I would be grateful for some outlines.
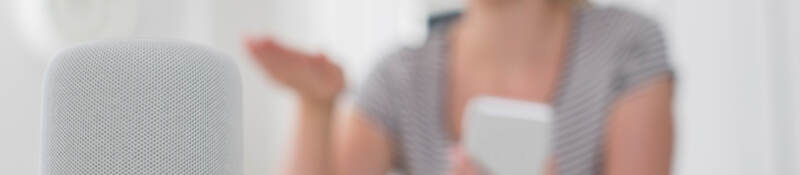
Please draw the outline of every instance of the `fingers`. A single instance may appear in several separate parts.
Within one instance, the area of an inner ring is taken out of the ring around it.
[[[272,39],[266,38],[246,37],[244,39],[246,48],[255,62],[267,72],[269,76],[284,84],[291,85],[290,81],[292,79],[290,70],[297,66],[297,64],[292,64],[290,59],[284,58],[286,56],[281,56],[281,49]]]
[[[267,62],[269,57],[267,48],[265,46],[269,46],[268,42],[272,42],[268,39],[262,39],[250,37],[246,38],[245,39],[245,45],[251,56],[251,58],[260,64],[265,66],[268,65]]]
[[[281,65],[285,63],[295,63],[295,64],[311,62],[313,64],[320,64],[328,61],[323,54],[312,55],[314,54],[309,54],[299,51],[290,49],[280,45],[275,40],[268,38],[247,37],[245,40],[246,45],[253,58],[263,64],[277,64]]]
[[[253,37],[247,39],[247,44],[251,51],[255,52],[253,53],[268,54],[260,56],[277,56],[277,58],[284,58],[305,59],[309,59],[316,56],[314,55],[305,53],[300,51],[287,48],[278,43],[274,39],[268,38],[251,38]]]
[[[466,171],[468,167],[467,161],[465,156],[460,145],[455,145],[449,149],[449,158],[451,162],[450,173],[448,174],[453,175],[466,175],[467,173]]]
[[[253,59],[269,71],[273,73],[276,71],[282,71],[282,69],[286,69],[295,66],[293,62],[302,61],[303,58],[299,57],[293,58],[287,54],[288,51],[284,48],[280,46],[273,40],[269,38],[261,38],[249,37],[245,39],[245,44]]]
[[[449,151],[449,154],[452,166],[450,168],[451,170],[450,175],[479,175],[484,174],[482,170],[476,162],[470,157],[465,148],[460,143],[451,147]]]

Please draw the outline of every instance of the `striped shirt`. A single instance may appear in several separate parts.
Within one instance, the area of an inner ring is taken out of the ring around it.
[[[555,114],[552,151],[557,159],[557,175],[588,175],[601,174],[603,165],[603,150],[606,125],[611,106],[619,97],[659,75],[672,74],[667,55],[663,35],[655,22],[639,15],[618,8],[586,6],[575,9],[569,47],[564,66],[552,104]],[[380,127],[394,145],[395,169],[401,173],[420,175],[443,174],[449,167],[447,151],[450,145],[445,113],[448,52],[447,28],[460,16],[456,14],[432,18],[428,38],[423,46],[402,49],[381,60],[359,92],[355,105],[364,112],[366,119]]]

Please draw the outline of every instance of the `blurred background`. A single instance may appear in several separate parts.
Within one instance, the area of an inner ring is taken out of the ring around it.
[[[0,141],[0,174],[39,174],[40,115],[43,74],[51,57],[60,49],[81,41],[112,38],[146,37],[183,39],[215,47],[233,56],[239,64],[244,80],[245,174],[272,174],[280,165],[280,159],[287,145],[294,113],[291,93],[267,79],[250,63],[242,45],[242,36],[251,35],[272,36],[294,47],[313,52],[325,52],[345,68],[351,91],[355,91],[373,65],[381,55],[399,47],[420,44],[426,35],[426,20],[430,15],[459,9],[463,2],[458,0],[159,0],[2,0],[0,4]],[[725,174],[730,175],[767,175],[800,174],[800,74],[800,1],[788,0],[596,0],[595,4],[624,6],[659,20],[667,34],[672,60],[680,79],[677,90],[677,145],[674,174],[685,175]]]

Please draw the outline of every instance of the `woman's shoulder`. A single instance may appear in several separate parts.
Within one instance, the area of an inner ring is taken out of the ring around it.
[[[647,39],[653,37],[662,37],[661,27],[655,18],[629,9],[617,6],[608,6],[590,5],[581,9],[579,13],[578,23],[581,27],[583,33],[592,33],[615,38],[621,41],[631,41],[635,42],[638,40]]]
[[[595,50],[605,49],[606,51],[610,50],[611,55],[603,58],[608,58],[611,63],[615,64],[618,87],[623,91],[639,85],[654,77],[663,73],[672,74],[672,68],[669,61],[667,44],[660,26],[657,21],[651,17],[623,8],[611,6],[605,7],[590,7],[583,12],[581,21],[580,34],[584,36],[580,40]]]
[[[440,74],[443,67],[443,46],[436,46],[438,42],[430,42],[431,34],[429,34],[429,40],[419,46],[406,46],[385,54],[372,69],[367,78],[358,91],[356,106],[365,113],[367,118],[379,125],[392,138],[397,141],[401,132],[400,128],[403,123],[399,118],[406,117],[417,117],[426,118],[428,115],[403,115],[410,111],[433,111],[429,109],[425,109],[418,104],[434,101],[419,98],[435,98],[440,80]]]
[[[429,28],[427,36],[424,42],[419,45],[413,46],[405,46],[394,50],[384,55],[380,60],[373,70],[372,74],[380,74],[377,76],[384,76],[392,79],[399,83],[406,82],[403,80],[413,80],[415,76],[434,76],[443,65],[446,55],[447,43],[447,32],[450,22],[454,20],[458,17],[458,13],[453,13],[440,16],[436,16],[429,20]]]
[[[648,16],[642,13],[630,9],[625,7],[614,5],[588,5],[578,10],[585,14],[592,16],[598,16],[608,20],[629,22],[639,24],[655,24],[655,20]]]
[[[438,61],[435,55],[437,51],[433,50],[427,46],[418,46],[416,47],[406,47],[395,50],[382,57],[374,68],[372,74],[380,74],[377,75],[391,80],[395,83],[406,82],[403,80],[412,80],[415,75],[422,72],[428,72],[423,70],[434,68]]]

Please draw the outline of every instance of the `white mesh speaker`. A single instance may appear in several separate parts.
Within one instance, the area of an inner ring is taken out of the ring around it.
[[[240,78],[235,65],[231,59],[208,48],[176,41],[144,40],[119,40],[88,43],[61,52],[51,63],[47,71],[44,86],[42,174],[194,174],[241,174],[241,105]]]

